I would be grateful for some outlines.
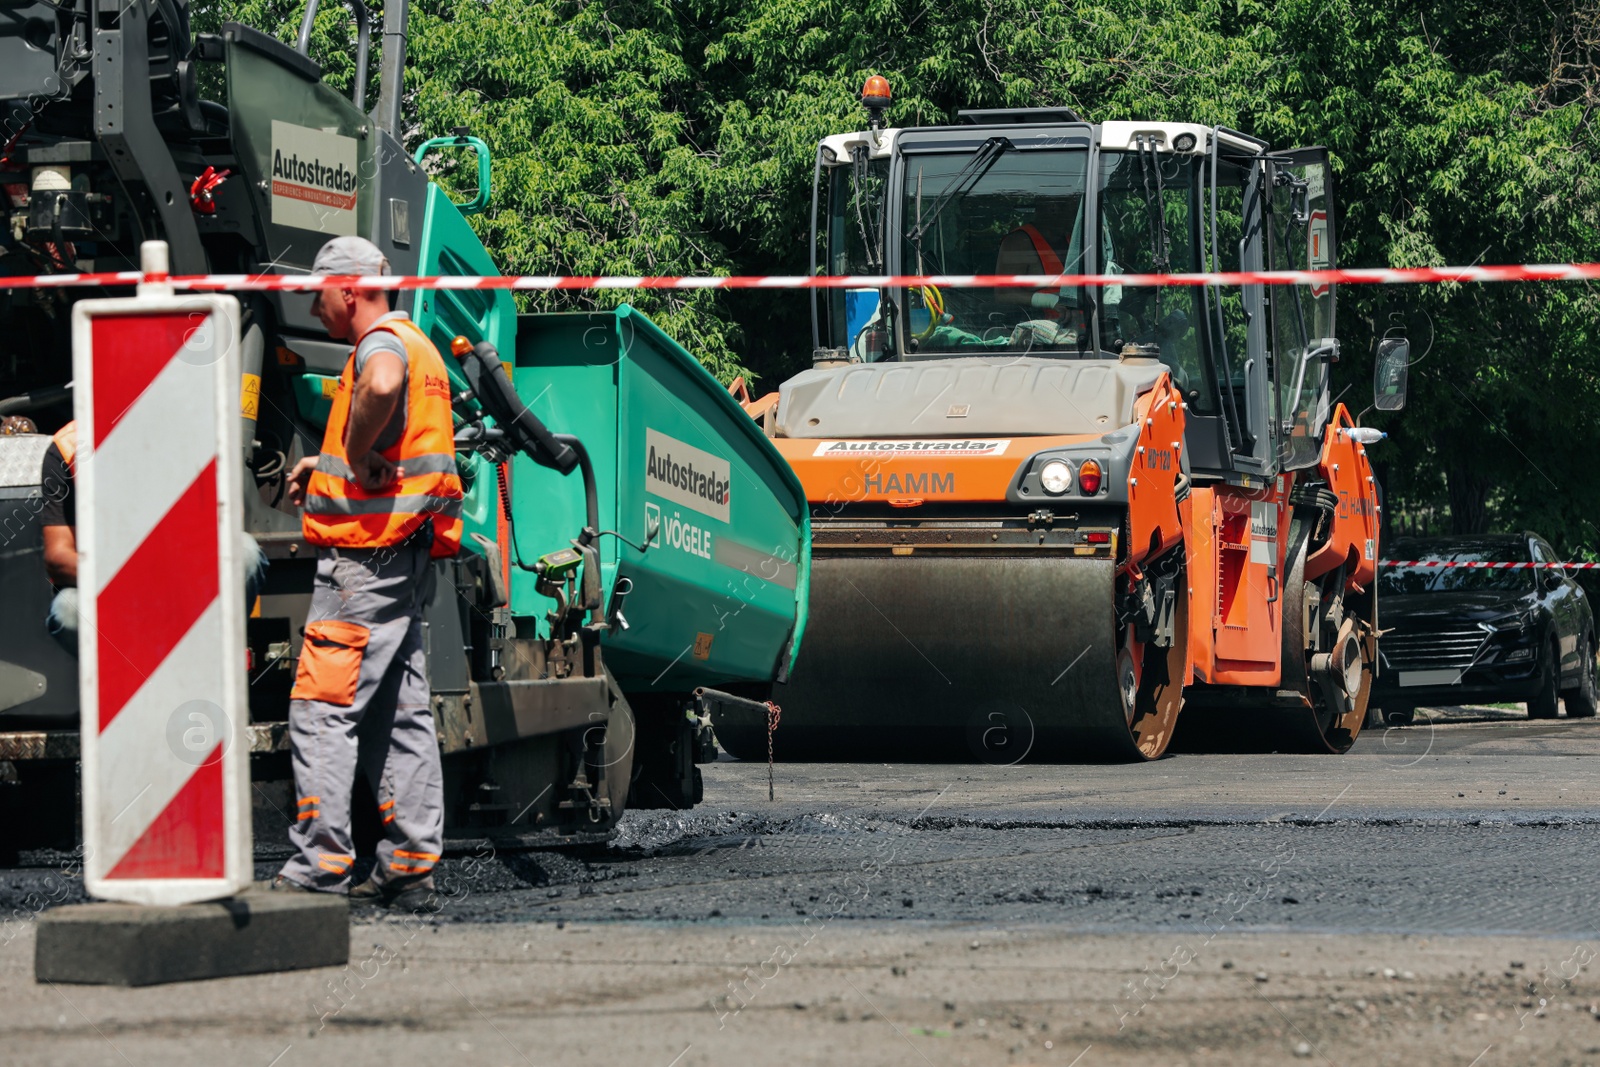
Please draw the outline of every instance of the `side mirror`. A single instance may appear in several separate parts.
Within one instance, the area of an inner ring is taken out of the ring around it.
[[[1374,370],[1374,407],[1381,411],[1399,411],[1405,407],[1410,348],[1408,339],[1402,338],[1385,338],[1379,343]]]

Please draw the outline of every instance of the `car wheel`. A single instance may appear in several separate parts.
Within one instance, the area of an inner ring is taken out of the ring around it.
[[[1568,718],[1594,718],[1600,702],[1600,680],[1597,676],[1597,667],[1595,643],[1592,636],[1586,636],[1581,643],[1584,670],[1579,685],[1562,693]]]
[[[1390,726],[1404,726],[1413,724],[1415,720],[1416,707],[1411,705],[1385,704],[1382,709],[1383,718],[1385,723]]]
[[[1558,689],[1559,667],[1559,655],[1556,646],[1552,645],[1546,652],[1546,656],[1541,669],[1539,691],[1527,703],[1529,719],[1554,719],[1559,715]]]

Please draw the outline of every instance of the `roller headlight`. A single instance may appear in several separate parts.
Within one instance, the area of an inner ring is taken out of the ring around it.
[[[1073,472],[1069,464],[1060,460],[1051,460],[1041,468],[1039,477],[1042,488],[1051,495],[1060,495],[1066,493],[1073,485]]]

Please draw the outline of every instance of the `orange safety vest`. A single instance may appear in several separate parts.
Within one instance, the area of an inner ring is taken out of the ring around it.
[[[461,541],[463,488],[456,467],[449,380],[442,358],[424,332],[408,319],[391,319],[372,328],[392,332],[406,347],[408,368],[405,430],[400,440],[381,454],[404,469],[405,474],[382,492],[369,493],[354,480],[343,445],[356,378],[354,349],[340,378],[333,402],[318,463],[309,481],[303,517],[305,539],[322,547],[375,548],[398,544],[430,521],[433,528],[432,558],[456,556]]]
[[[75,476],[74,462],[77,444],[77,431],[75,419],[62,427],[53,435],[52,441],[62,456],[65,463]]]
[[[1063,274],[1063,264],[1058,255],[1041,232],[1032,223],[1026,223],[1018,228],[1029,237],[1040,260],[1043,274]]]

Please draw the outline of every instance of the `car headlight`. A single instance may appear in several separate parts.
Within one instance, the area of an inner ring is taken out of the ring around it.
[[[1040,484],[1046,492],[1052,495],[1061,495],[1071,488],[1073,481],[1073,473],[1069,464],[1060,460],[1050,460],[1040,469]]]
[[[1529,614],[1519,614],[1496,619],[1490,624],[1496,633],[1507,634],[1515,634],[1530,627],[1533,622],[1533,616]]]

